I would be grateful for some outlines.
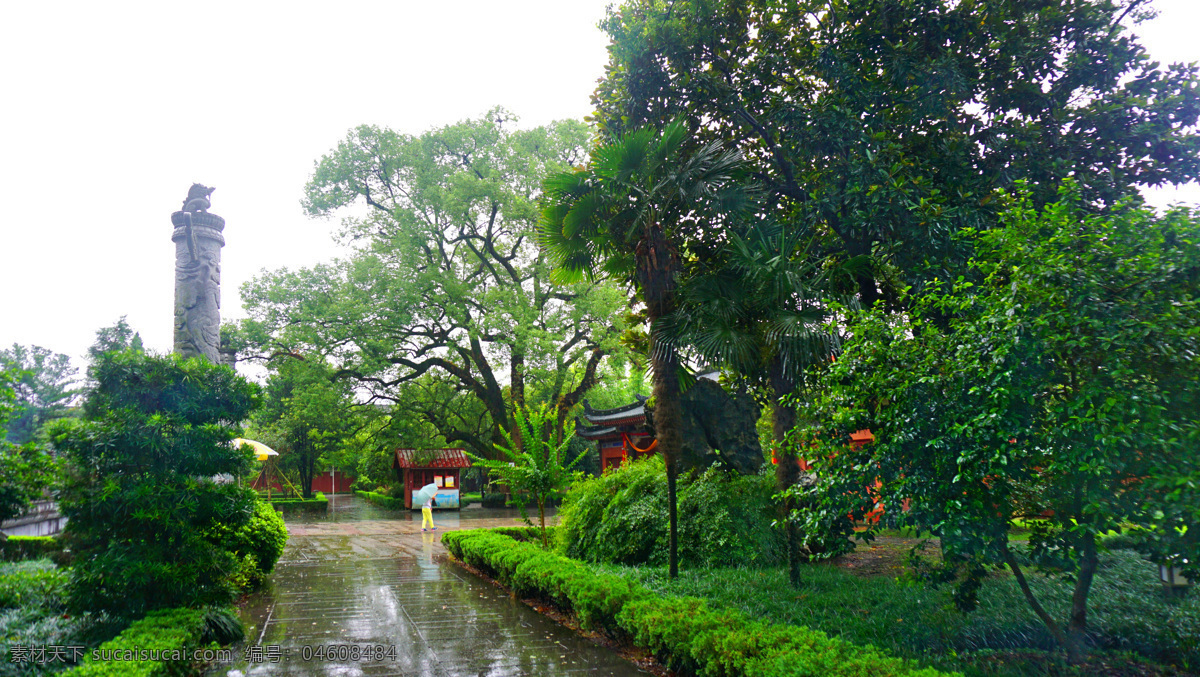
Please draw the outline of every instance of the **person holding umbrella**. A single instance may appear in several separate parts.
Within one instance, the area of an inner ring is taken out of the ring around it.
[[[422,531],[437,530],[432,519],[432,507],[436,504],[434,500],[437,490],[437,485],[434,483],[430,483],[414,494],[414,503],[421,503],[423,519],[422,526]]]

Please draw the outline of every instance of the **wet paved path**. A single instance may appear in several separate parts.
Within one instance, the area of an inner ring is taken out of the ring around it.
[[[634,665],[532,611],[500,589],[446,561],[438,532],[421,533],[419,513],[383,510],[352,496],[335,496],[328,514],[287,516],[290,540],[275,570],[270,587],[252,597],[240,612],[248,627],[248,645],[237,647],[235,664],[218,666],[214,673],[255,677],[282,675],[410,675],[451,676],[566,675],[646,675]],[[513,511],[469,509],[457,513],[435,512],[439,531],[520,524]]]

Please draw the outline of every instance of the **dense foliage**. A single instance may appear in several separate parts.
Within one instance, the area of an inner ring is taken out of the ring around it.
[[[0,350],[0,371],[5,371],[15,377],[12,383],[16,397],[16,408],[7,424],[7,440],[15,444],[23,444],[33,441],[36,435],[48,422],[65,415],[68,406],[77,393],[75,389],[77,369],[71,366],[69,357],[38,346],[25,346],[14,344],[9,350]]]
[[[666,564],[664,544],[667,538],[665,468],[662,459],[654,457],[623,465],[618,469],[574,485],[560,509],[560,525],[556,537],[559,551],[570,557],[599,562],[627,564]],[[679,487],[679,558],[684,567],[762,566],[778,564],[787,557],[782,533],[770,526],[777,513],[773,500],[773,479],[767,475],[745,476],[714,467],[693,477],[685,477]]]
[[[55,464],[51,456],[41,447],[33,442],[18,445],[0,437],[0,522],[23,514],[32,501],[40,497],[53,478],[55,471]],[[0,430],[6,429],[13,415],[20,410],[15,386],[26,376],[25,372],[5,369],[0,371]],[[0,532],[0,542],[7,537]]]
[[[259,389],[227,368],[203,360],[153,356],[134,351],[101,353],[88,374],[95,383],[85,402],[83,422],[57,427],[54,443],[69,462],[59,506],[69,521],[65,533],[74,555],[70,605],[75,611],[100,610],[131,619],[150,609],[225,601],[231,596],[228,578],[236,566],[234,554],[213,534],[219,525],[238,530],[253,517],[254,493],[233,480],[246,474],[252,463],[249,453],[229,444],[241,432],[237,426],[259,403]]]
[[[253,514],[248,522],[236,529],[223,525],[214,530],[212,537],[226,549],[231,551],[238,560],[238,567],[233,575],[235,585],[240,589],[249,589],[259,586],[267,575],[271,573],[286,544],[288,536],[284,520],[272,504],[260,499],[254,503]]]
[[[1087,595],[1098,565],[1098,536],[1133,526],[1148,553],[1189,559],[1193,573],[1200,562],[1200,502],[1196,501],[1200,459],[1195,453],[1200,435],[1200,221],[1184,209],[1160,217],[1139,209],[1121,209],[1110,215],[1090,214],[1073,191],[1065,188],[1061,201],[1039,210],[1023,199],[1005,216],[1002,227],[977,235],[973,265],[981,282],[931,285],[905,316],[873,311],[853,317],[853,336],[825,376],[821,395],[809,415],[823,424],[809,428],[800,439],[818,450],[819,492],[834,511],[861,517],[882,502],[889,522],[929,531],[940,539],[950,577],[963,572],[958,602],[970,608],[987,564],[1007,566],[1026,592],[1029,603],[1075,660],[1080,657],[1087,628]],[[1023,567],[1009,547],[1008,529],[1014,517],[1029,523],[1035,564],[1072,573],[1074,584],[1069,618],[1053,617],[1025,584]],[[876,436],[874,444],[856,448],[844,444],[851,432],[867,428]]]
[[[718,141],[743,152],[770,198],[768,215],[812,235],[811,256],[836,261],[862,260],[844,291],[855,291],[866,306],[883,300],[894,306],[904,285],[960,275],[971,250],[953,239],[960,228],[994,226],[1001,210],[994,194],[1028,180],[1036,205],[1052,202],[1062,181],[1075,176],[1086,204],[1101,209],[1138,194],[1138,186],[1188,182],[1200,175],[1200,91],[1196,64],[1161,65],[1150,58],[1129,28],[1150,11],[1145,0],[1072,0],[1061,2],[996,0],[632,0],[612,11],[602,25],[611,38],[606,74],[594,93],[595,121],[609,139],[646,125],[661,128],[678,118],[686,119],[695,147]]]

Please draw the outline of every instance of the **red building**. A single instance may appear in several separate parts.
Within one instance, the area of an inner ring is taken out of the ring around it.
[[[438,488],[435,498],[438,509],[458,509],[460,505],[461,469],[470,467],[471,463],[464,450],[460,448],[451,449],[397,449],[395,453],[393,469],[401,471],[405,489],[405,508],[414,509],[412,498],[414,492],[431,483],[436,484]]]
[[[583,401],[585,423],[576,417],[576,434],[584,438],[597,441],[602,472],[617,467],[627,458],[640,458],[654,453],[658,443],[645,429],[645,413],[644,404],[648,397],[637,395],[634,403],[611,409],[599,410],[591,408],[587,400]]]

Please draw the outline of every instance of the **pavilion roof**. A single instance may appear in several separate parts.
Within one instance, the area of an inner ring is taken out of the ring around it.
[[[635,421],[639,419],[644,420],[645,416],[644,404],[648,397],[635,394],[636,402],[611,409],[593,409],[585,398],[584,403],[584,416],[590,424],[598,424],[602,426],[620,422]]]
[[[467,456],[464,449],[458,448],[428,449],[409,449],[396,449],[393,468],[463,468],[472,466],[470,460]]]

